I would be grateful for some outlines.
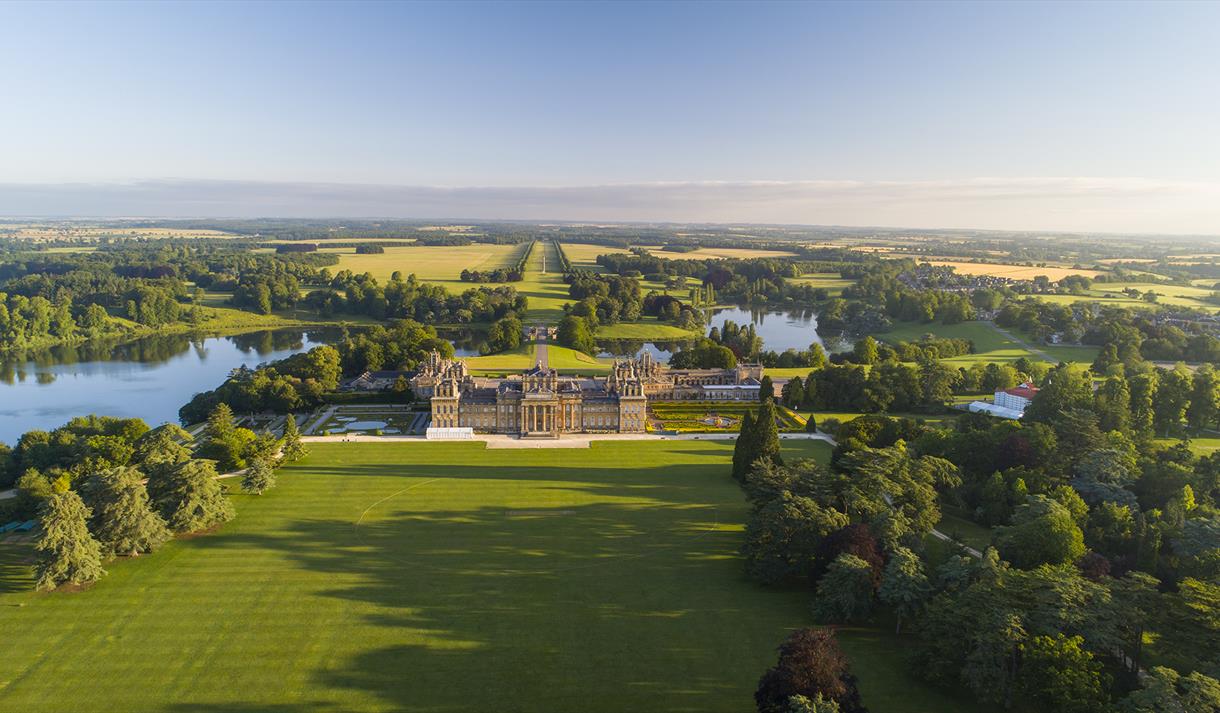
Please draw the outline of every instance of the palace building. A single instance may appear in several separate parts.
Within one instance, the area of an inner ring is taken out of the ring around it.
[[[756,400],[763,367],[745,364],[734,369],[670,370],[646,353],[637,359],[615,361],[607,377],[562,376],[555,370],[540,364],[522,374],[499,378],[473,377],[462,360],[444,359],[434,351],[409,381],[416,397],[430,399],[433,429],[471,429],[476,432],[554,438],[565,433],[644,433],[649,399]]]

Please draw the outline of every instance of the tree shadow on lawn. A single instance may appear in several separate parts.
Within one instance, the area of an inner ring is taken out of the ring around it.
[[[744,581],[735,555],[741,533],[718,527],[723,513],[738,523],[746,510],[735,487],[720,492],[705,466],[668,466],[659,486],[655,471],[630,471],[610,482],[574,478],[572,469],[387,464],[308,469],[364,476],[385,474],[387,468],[406,469],[413,478],[444,478],[384,502],[361,524],[331,518],[298,520],[273,533],[238,533],[191,542],[206,549],[271,549],[339,584],[312,594],[350,601],[352,637],[372,632],[378,643],[352,650],[344,667],[317,671],[314,679],[321,687],[361,691],[397,710],[651,710],[749,710],[754,682],[788,625],[801,622],[801,608],[789,593],[767,593]],[[524,469],[534,484],[555,481],[598,500],[581,504],[555,504],[552,489],[533,490],[534,500],[511,509],[481,505],[466,509],[415,509],[426,488],[473,488],[471,480],[522,479]]]
[[[31,564],[34,553],[33,547],[28,544],[0,544],[0,595],[18,592],[27,592],[33,587],[34,581],[31,572]]]

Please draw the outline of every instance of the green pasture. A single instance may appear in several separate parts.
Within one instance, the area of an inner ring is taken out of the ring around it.
[[[537,364],[536,345],[531,342],[511,351],[488,356],[470,357],[463,358],[471,372],[477,376],[499,375],[517,372],[531,368]],[[603,374],[609,371],[612,360],[596,358],[566,347],[551,343],[547,345],[548,364],[562,373],[573,374]]]
[[[917,341],[929,333],[941,338],[969,339],[974,343],[975,353],[957,357],[942,359],[945,363],[961,367],[968,367],[974,363],[1011,362],[1023,357],[1030,359],[1054,362],[1065,361],[1091,364],[1098,352],[1096,347],[1073,346],[1050,346],[1035,344],[1013,330],[1007,330],[1015,336],[1021,337],[1024,343],[1006,335],[990,323],[982,321],[972,321],[953,324],[899,322],[893,328],[877,337],[887,342]]]
[[[671,324],[664,323],[654,318],[650,317],[634,323],[619,323],[614,325],[598,327],[596,337],[600,339],[618,339],[652,341],[690,340],[699,338],[705,334],[703,329],[693,331],[685,330]]]
[[[238,518],[211,535],[176,541],[151,556],[108,563],[109,576],[83,592],[33,593],[25,549],[0,545],[0,705],[10,711],[411,711],[750,711],[757,678],[775,660],[775,647],[794,628],[811,624],[807,590],[763,588],[745,579],[737,552],[748,505],[728,473],[731,442],[598,442],[590,449],[484,450],[482,444],[392,443],[310,444],[311,456],[280,471],[279,487],[264,496],[234,495]],[[870,710],[926,713],[979,710],[921,682],[904,663],[905,639],[892,636],[889,621],[872,627],[844,629],[840,634]],[[784,457],[828,457],[826,443],[784,442]]]
[[[1073,304],[1081,302],[1097,302],[1102,305],[1121,306],[1132,308],[1154,308],[1158,305],[1166,305],[1188,307],[1214,312],[1220,310],[1220,306],[1208,300],[1215,289],[1204,282],[1191,286],[1133,282],[1118,282],[1094,283],[1091,288],[1081,295],[1067,295],[1047,294],[1033,295],[1038,299],[1058,304]],[[1158,295],[1156,303],[1149,303],[1138,297],[1132,298],[1122,292],[1131,287],[1142,293],[1150,290]]]
[[[840,296],[843,289],[854,284],[856,280],[841,277],[838,273],[808,273],[796,278],[792,278],[788,281],[799,284],[806,284],[816,288],[825,288],[832,297]]]

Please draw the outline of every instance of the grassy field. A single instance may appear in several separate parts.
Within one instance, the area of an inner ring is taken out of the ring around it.
[[[603,326],[598,329],[596,337],[600,339],[661,340],[688,340],[698,338],[704,335],[704,330],[700,329],[692,331],[685,330],[671,324],[663,323],[654,318],[645,318],[639,322],[633,323],[620,323],[609,326]]]
[[[420,281],[444,285],[452,292],[459,292],[478,285],[460,281],[459,276],[463,269],[492,270],[511,266],[519,252],[524,249],[524,245],[500,245],[478,243],[464,246],[428,246],[390,247],[380,254],[355,254],[355,248],[324,248],[320,251],[340,254],[340,263],[332,271],[347,269],[359,274],[369,272],[384,285],[394,271],[401,271],[404,277],[414,273]]]
[[[526,266],[525,280],[511,284],[529,299],[528,312],[526,319],[527,323],[556,324],[564,314],[561,306],[572,301],[568,294],[568,285],[564,282],[560,259],[553,243],[549,241],[537,241]]]
[[[155,555],[109,564],[110,575],[85,592],[40,594],[28,591],[30,576],[12,547],[0,547],[0,631],[0,703],[9,711],[420,711],[750,711],[758,675],[775,660],[775,647],[792,628],[809,625],[808,592],[757,587],[743,577],[737,553],[747,503],[727,474],[731,443],[599,443],[589,450],[484,450],[480,444],[311,444],[312,456],[281,471],[280,486],[262,497],[235,495],[238,518],[213,535],[173,542]],[[885,624],[840,632],[867,704],[874,711],[949,713],[979,710],[922,684],[905,666],[902,639],[891,637]],[[786,441],[784,455],[828,457],[826,444]]]
[[[605,254],[627,254],[628,250],[621,248],[591,244],[562,242],[561,245],[566,255],[574,268],[601,272],[605,271],[596,262],[596,257]]]
[[[794,283],[811,285],[816,288],[825,288],[832,297],[841,295],[843,289],[855,283],[853,279],[841,277],[838,273],[810,273],[788,280]]]
[[[967,367],[976,362],[1011,362],[1022,357],[1053,362],[1064,361],[1090,364],[1096,357],[1098,351],[1095,347],[1025,345],[1005,335],[987,322],[972,321],[952,325],[915,323],[897,323],[890,331],[877,336],[887,342],[908,341],[918,341],[924,334],[933,334],[939,337],[969,339],[974,343],[976,353],[958,357],[944,359],[944,363]]]
[[[488,356],[470,357],[463,358],[472,374],[478,376],[486,376],[508,374],[532,368],[537,361],[534,343],[528,343],[512,351]],[[589,375],[608,373],[612,360],[596,358],[563,346],[547,344],[548,365],[564,373],[571,374],[576,373]]]
[[[1137,282],[1111,282],[1109,283],[1096,283],[1082,295],[1035,295],[1038,299],[1058,304],[1073,304],[1081,302],[1097,302],[1103,305],[1149,309],[1161,305],[1189,307],[1212,312],[1220,311],[1220,307],[1208,300],[1214,290],[1206,285],[1184,286]],[[1129,287],[1143,292],[1151,291],[1158,294],[1157,303],[1149,303],[1140,298],[1132,298],[1122,292]]]

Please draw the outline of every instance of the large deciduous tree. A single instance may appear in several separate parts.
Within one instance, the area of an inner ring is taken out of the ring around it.
[[[795,632],[780,646],[778,663],[762,676],[755,694],[755,700],[759,713],[788,713],[790,700],[796,695],[815,700],[819,696],[833,700],[841,713],[867,713],[860,700],[855,677],[850,671],[848,659],[839,646],[833,630],[817,628],[806,628]]]
[[[914,618],[924,607],[932,591],[932,587],[920,558],[910,548],[900,547],[891,552],[889,561],[884,568],[878,593],[880,600],[892,608],[896,616],[896,624],[895,633],[901,633],[901,627],[904,620]]]

